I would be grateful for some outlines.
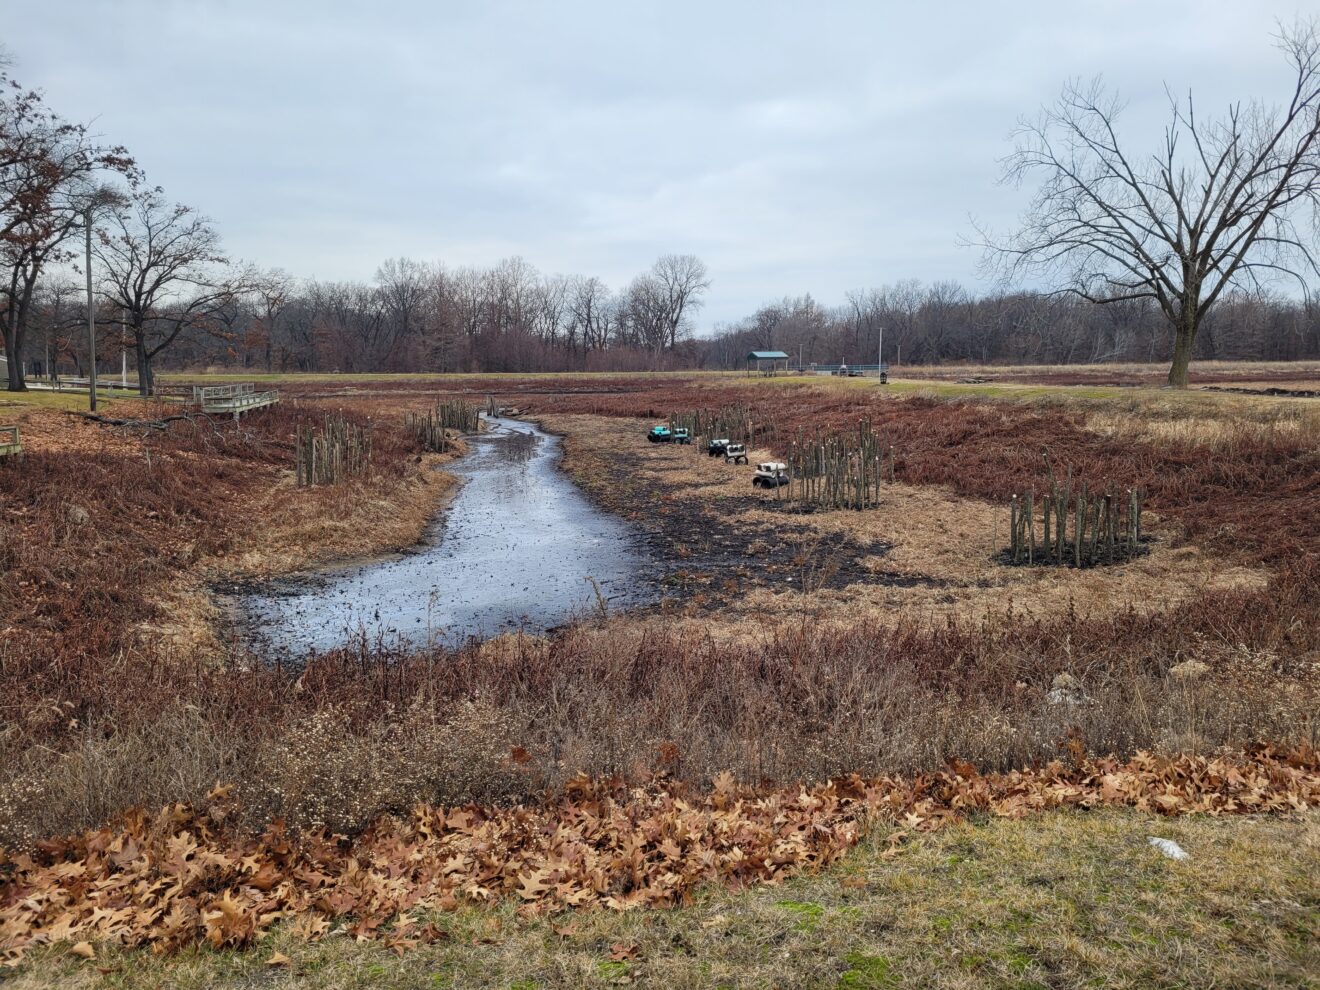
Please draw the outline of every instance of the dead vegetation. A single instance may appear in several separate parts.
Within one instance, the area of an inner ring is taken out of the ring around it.
[[[446,912],[409,912],[436,939],[404,950],[338,936],[310,943],[292,925],[280,926],[249,951],[194,949],[162,956],[112,944],[36,947],[6,982],[12,989],[113,987],[117,990],[277,988],[475,986],[592,990],[629,984],[670,987],[843,987],[926,986],[952,990],[1113,987],[1125,990],[1185,986],[1305,987],[1320,964],[1312,917],[1316,875],[1320,868],[1320,819],[1314,811],[1302,816],[1188,816],[1155,820],[1143,813],[1115,809],[959,822],[891,844],[892,829],[876,828],[830,870],[736,892],[708,887],[690,905],[666,911],[598,911],[524,918],[513,901]],[[1148,844],[1151,834],[1175,841],[1191,855],[1183,862],[1168,861]]]
[[[269,574],[413,541],[444,489],[401,428],[403,409],[435,400],[420,385],[293,403],[229,432],[181,422],[145,435],[44,413],[30,415],[31,452],[22,472],[0,472],[0,843],[13,850],[99,825],[128,807],[202,801],[218,781],[234,783],[223,827],[241,842],[279,818],[291,829],[377,835],[381,813],[404,815],[414,805],[555,801],[580,773],[634,783],[659,774],[697,799],[720,772],[768,794],[781,784],[850,774],[937,774],[957,759],[990,773],[1063,761],[1070,775],[1093,754],[1205,755],[1267,744],[1301,751],[1320,742],[1320,512],[1314,433],[1244,426],[1214,439],[1162,442],[1149,432],[1159,415],[1110,405],[1103,429],[1094,407],[926,398],[886,399],[858,389],[663,378],[569,382],[560,394],[535,378],[495,388],[499,403],[531,407],[565,438],[570,468],[596,498],[624,513],[656,515],[685,582],[657,615],[605,618],[547,639],[510,636],[456,650],[409,653],[363,643],[292,671],[214,639],[202,591],[216,573]],[[747,472],[685,448],[646,445],[638,414],[746,403],[754,416],[826,431],[869,417],[899,451],[894,475],[875,510],[793,513],[751,493]],[[1155,541],[1149,555],[1113,568],[1035,574],[995,563],[993,529],[1006,493],[1040,483],[1044,447],[1058,470],[1146,489]],[[298,490],[290,469],[296,425],[320,418],[327,404],[374,423],[373,474],[360,482]]]
[[[14,857],[0,910],[0,960],[13,966],[33,947],[56,941],[110,941],[168,951],[204,942],[215,949],[250,946],[281,919],[306,940],[320,940],[337,927],[360,940],[380,939],[399,952],[444,938],[443,928],[412,919],[408,912],[455,910],[461,906],[516,898],[525,917],[584,906],[619,910],[690,903],[698,887],[715,882],[735,888],[782,881],[802,871],[831,864],[859,841],[868,826],[898,828],[887,840],[897,846],[910,832],[934,830],[969,812],[1016,819],[1043,810],[1127,806],[1159,815],[1257,813],[1294,810],[1320,802],[1320,763],[1314,750],[1232,757],[1084,761],[1071,770],[1055,763],[1038,771],[982,776],[966,764],[912,779],[847,777],[808,789],[764,793],[741,789],[727,772],[716,778],[712,791],[699,798],[661,778],[630,791],[617,783],[576,778],[565,785],[563,797],[540,808],[416,807],[402,820],[383,819],[355,841],[327,833],[290,837],[281,825],[246,840],[227,827],[230,788],[211,791],[206,808],[169,805],[155,817],[133,814],[120,827],[44,843],[34,855]]]
[[[1142,546],[1150,551],[1110,573],[1109,567],[1046,575],[1002,567],[999,554],[1010,541],[1012,518],[1006,505],[958,495],[944,487],[881,482],[878,507],[864,511],[842,509],[799,512],[797,504],[751,488],[749,471],[685,446],[648,444],[643,437],[646,422],[600,417],[556,415],[539,417],[544,426],[565,435],[565,467],[594,498],[647,532],[652,548],[669,566],[667,613],[700,615],[707,630],[744,622],[770,628],[789,618],[828,616],[891,623],[899,616],[943,616],[978,621],[1002,611],[1007,595],[1021,615],[1056,615],[1070,609],[1084,614],[1121,611],[1133,604],[1172,604],[1208,585],[1265,585],[1267,572],[1224,560],[1182,541],[1177,527],[1156,525],[1157,540]],[[810,595],[802,596],[801,547],[811,549]],[[768,459],[774,455],[762,447],[752,459]]]

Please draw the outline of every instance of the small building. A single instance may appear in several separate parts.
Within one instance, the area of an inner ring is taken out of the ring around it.
[[[779,362],[783,362],[783,370],[787,372],[789,358],[788,354],[782,351],[765,350],[767,351],[750,351],[746,358],[748,375],[755,369],[758,373],[765,375],[775,375],[779,369]]]

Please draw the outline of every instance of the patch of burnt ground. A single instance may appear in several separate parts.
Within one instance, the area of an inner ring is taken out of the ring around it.
[[[659,491],[620,462],[600,461],[592,464],[592,477],[580,477],[582,487],[594,501],[637,526],[653,558],[660,564],[659,579],[667,594],[706,608],[716,608],[745,594],[750,588],[797,589],[807,592],[843,588],[858,583],[904,587],[944,587],[946,581],[876,569],[873,562],[892,551],[892,545],[881,541],[861,541],[847,534],[819,535],[798,525],[798,518],[810,511],[779,503],[765,496],[714,496],[704,501],[675,494],[693,485],[680,483]],[[754,510],[769,511],[780,517],[773,522],[749,517]]]

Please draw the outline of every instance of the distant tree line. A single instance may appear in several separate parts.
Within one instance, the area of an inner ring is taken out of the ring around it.
[[[841,305],[824,306],[808,295],[771,302],[742,320],[718,328],[713,339],[704,343],[704,361],[711,368],[739,368],[750,350],[785,350],[793,364],[876,363],[882,332],[885,362],[923,364],[947,362],[1061,364],[1108,362],[1168,362],[1173,358],[1175,332],[1154,300],[1138,299],[1100,304],[1068,295],[1018,291],[977,296],[955,282],[920,283],[911,279],[880,288],[849,292]],[[1320,359],[1320,303],[1242,291],[1224,296],[1206,316],[1194,345],[1194,357],[1206,360],[1278,360]]]
[[[404,258],[384,262],[371,281],[302,282],[285,272],[238,263],[225,254],[215,222],[152,187],[125,148],[102,144],[84,124],[67,122],[45,103],[43,95],[10,79],[8,59],[0,51],[0,346],[9,390],[24,391],[29,376],[88,372],[86,267],[90,250],[99,371],[130,365],[143,393],[151,390],[155,369],[217,365],[267,371],[491,371],[626,370],[691,366],[700,360],[693,338],[694,318],[711,283],[705,265],[692,255],[665,255],[623,287],[613,289],[596,276],[543,275],[521,258],[506,259],[492,268],[451,269]]]
[[[507,259],[490,268],[453,268],[403,258],[384,261],[371,282],[298,282],[283,273],[269,273],[245,292],[233,295],[217,313],[217,324],[210,333],[193,335],[175,345],[168,361],[178,367],[231,366],[267,371],[370,371],[487,372],[590,370],[641,370],[687,366],[694,364],[693,318],[710,283],[703,263],[691,255],[666,255],[617,292],[593,276],[543,275],[521,257]]]
[[[956,283],[906,281],[850,293],[840,304],[824,307],[808,295],[775,301],[699,340],[693,322],[711,282],[706,267],[693,255],[669,254],[621,288],[587,275],[545,275],[517,256],[487,268],[453,268],[406,259],[387,260],[369,281],[300,281],[286,272],[237,263],[225,254],[214,222],[151,186],[125,148],[102,144],[84,124],[69,123],[9,77],[9,64],[0,51],[0,332],[9,390],[23,390],[26,375],[87,371],[86,289],[77,279],[90,245],[100,367],[131,361],[141,390],[150,391],[154,369],[222,367],[270,371],[393,371],[488,372],[740,367],[751,349],[777,349],[804,363],[873,363],[883,334],[885,360],[892,363],[1168,361],[1170,385],[1185,386],[1189,359],[1273,360],[1320,359],[1320,314],[1307,289],[1320,272],[1314,218],[1320,211],[1320,33],[1313,22],[1300,22],[1277,37],[1292,75],[1284,104],[1237,103],[1216,119],[1196,115],[1191,98],[1173,99],[1162,145],[1151,155],[1119,147],[1116,124],[1123,102],[1099,84],[1071,84],[1036,118],[1023,121],[1004,177],[1038,184],[1018,228],[1002,236],[980,229],[975,242],[1003,284],[1037,283],[1059,292],[1003,291],[977,296]]]

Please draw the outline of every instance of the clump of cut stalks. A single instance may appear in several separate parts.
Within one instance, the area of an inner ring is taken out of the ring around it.
[[[1042,498],[1038,509],[1034,491],[1011,496],[1008,559],[1013,564],[1070,566],[1078,568],[1121,562],[1139,554],[1144,540],[1141,524],[1143,493],[1138,489],[1129,489],[1121,494],[1110,488],[1100,493],[1091,493],[1084,482],[1074,496],[1071,469],[1062,487],[1056,480],[1047,458],[1049,490]]]
[[[348,477],[365,473],[370,469],[372,444],[370,429],[348,421],[342,414],[327,416],[321,429],[299,426],[296,431],[295,450],[295,473],[298,486],[331,485],[339,483]]]
[[[425,451],[439,453],[447,452],[452,445],[446,431],[451,430],[466,433],[472,433],[478,431],[480,414],[477,407],[456,399],[436,404],[434,408],[421,413],[409,412],[405,418],[405,428]]]
[[[882,484],[886,479],[892,484],[895,473],[895,452],[892,446],[886,446],[868,419],[861,419],[856,431],[816,432],[813,438],[799,433],[790,445],[787,460],[789,479],[787,497],[802,504],[827,509],[864,509],[879,506]]]
[[[708,444],[712,439],[726,439],[736,443],[751,443],[755,432],[751,410],[747,405],[725,405],[715,409],[700,409],[671,413],[667,421],[671,429],[686,429],[694,443]]]

